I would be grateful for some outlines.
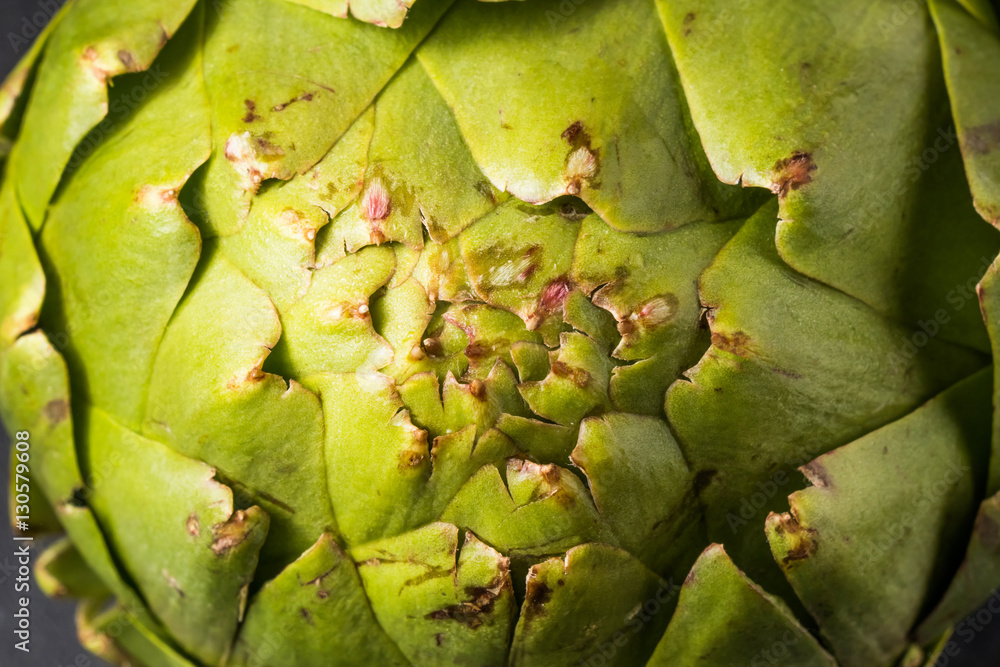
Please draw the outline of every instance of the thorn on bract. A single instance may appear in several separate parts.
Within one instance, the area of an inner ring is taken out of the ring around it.
[[[817,171],[817,166],[813,160],[811,152],[795,151],[790,157],[779,160],[774,167],[775,175],[771,190],[782,198],[786,197],[790,190],[794,191],[812,182],[812,172]]]
[[[440,339],[435,337],[431,337],[423,339],[423,348],[427,354],[433,357],[438,357],[442,356],[444,349],[443,345]]]
[[[366,220],[370,222],[374,222],[383,220],[387,218],[391,212],[391,203],[389,195],[381,180],[376,178],[371,183],[365,193],[362,204],[363,214]]]
[[[473,379],[469,384],[470,392],[472,396],[481,401],[485,400],[486,396],[486,388],[484,382],[479,379]]]
[[[552,281],[543,288],[537,306],[534,311],[526,320],[526,325],[529,330],[534,330],[551,314],[561,309],[572,288],[572,284],[567,277],[561,277]]]
[[[231,162],[240,176],[240,186],[244,191],[256,192],[264,178],[273,176],[274,168],[271,164],[285,154],[285,150],[262,137],[254,137],[247,131],[242,133],[234,133],[227,140],[224,152],[226,159]]]
[[[587,147],[580,147],[571,153],[568,158],[565,173],[567,183],[566,192],[571,195],[577,195],[581,192],[584,182],[591,180],[597,173],[597,159],[593,152]]]
[[[278,227],[284,235],[290,238],[311,241],[315,239],[316,233],[309,220],[304,218],[301,212],[291,208],[287,208],[277,218],[276,223]]]
[[[135,193],[134,202],[148,209],[153,209],[173,205],[177,203],[177,189],[173,186],[144,185]]]

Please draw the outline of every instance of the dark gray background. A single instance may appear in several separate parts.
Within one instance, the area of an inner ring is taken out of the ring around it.
[[[8,520],[7,479],[10,439],[0,425],[0,509],[0,622],[0,665],[15,667],[102,667],[106,664],[83,650],[77,641],[73,616],[75,607],[73,602],[47,599],[33,586],[31,597],[32,635],[30,656],[14,649],[14,620],[11,615],[15,603],[14,582],[16,563],[12,555],[14,549]],[[0,78],[4,77],[28,47],[19,43],[22,36],[31,39],[34,35],[24,22],[39,13],[49,16],[50,8],[64,0],[0,0]],[[937,667],[1000,667],[1000,622],[987,622],[968,644],[962,636],[953,639],[959,651],[958,656],[941,660]],[[980,613],[981,618],[993,620],[995,615],[984,608]],[[1000,0],[991,0],[995,8],[1000,12]],[[37,559],[37,547],[32,558]]]

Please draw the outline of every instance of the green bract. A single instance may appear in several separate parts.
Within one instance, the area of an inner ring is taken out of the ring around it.
[[[1000,342],[1000,27],[985,1],[543,0],[494,4],[463,0],[70,0],[0,91],[0,409],[9,430],[30,433],[30,524],[36,535],[63,533],[36,562],[39,585],[49,594],[82,597],[77,625],[84,645],[111,661],[150,666],[299,667],[341,665],[758,665],[930,666],[956,624],[1000,585],[1000,425],[991,364]]]

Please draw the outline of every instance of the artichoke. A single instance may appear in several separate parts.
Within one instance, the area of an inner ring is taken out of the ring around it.
[[[0,208],[0,408],[13,437],[12,511],[35,535],[60,535],[36,561],[38,582],[47,593],[79,597],[78,631],[86,647],[113,662],[157,666],[299,667],[339,665],[927,665],[948,648],[952,630],[1000,585],[1000,429],[992,364],[1000,335],[1000,26],[985,0],[737,0],[577,0],[488,3],[458,0],[70,0],[3,86],[0,100],[4,153]]]

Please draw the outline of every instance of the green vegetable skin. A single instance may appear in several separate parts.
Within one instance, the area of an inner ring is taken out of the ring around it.
[[[340,665],[931,665],[955,625],[1000,585],[1000,428],[991,362],[1000,349],[1000,27],[984,0],[799,0],[579,0],[484,3],[466,0],[70,0],[0,92],[4,152],[0,193],[0,413],[8,429],[31,433],[31,530],[63,535],[36,563],[45,592],[82,598],[77,625],[86,647],[113,662],[155,666],[302,667]]]

